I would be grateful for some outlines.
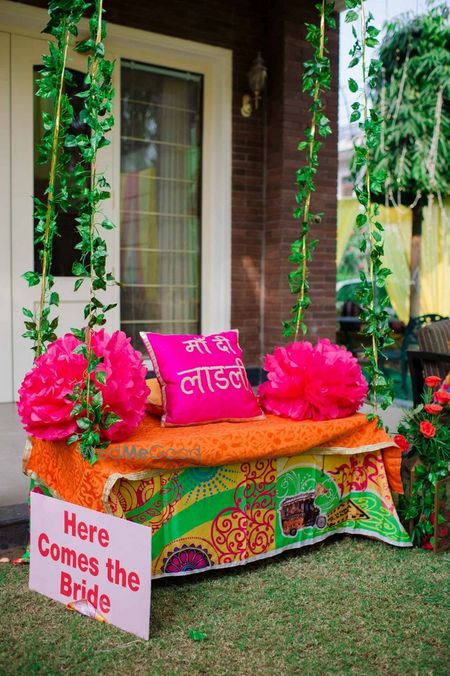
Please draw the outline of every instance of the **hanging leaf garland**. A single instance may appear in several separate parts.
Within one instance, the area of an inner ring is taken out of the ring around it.
[[[322,144],[317,137],[326,137],[332,133],[328,119],[324,112],[323,94],[331,87],[331,75],[330,60],[327,54],[327,28],[335,28],[336,24],[333,14],[334,2],[323,1],[316,6],[319,16],[319,25],[306,24],[307,30],[306,39],[314,49],[313,59],[306,61],[304,65],[302,90],[312,97],[310,126],[305,130],[305,139],[299,143],[298,150],[306,152],[306,164],[296,172],[297,191],[296,200],[298,206],[294,212],[294,217],[302,222],[298,239],[293,242],[289,261],[297,265],[289,274],[290,291],[297,297],[291,312],[292,317],[283,323],[284,335],[288,337],[294,336],[294,340],[298,340],[299,333],[306,334],[307,326],[304,320],[306,310],[310,305],[308,274],[308,264],[319,240],[310,238],[310,225],[319,223],[323,214],[311,213],[310,208],[312,194],[315,190],[314,178],[319,164],[319,151]]]
[[[87,325],[84,330],[72,329],[73,334],[83,342],[74,351],[84,356],[87,362],[84,382],[77,384],[71,397],[74,403],[72,415],[77,417],[78,432],[69,438],[68,443],[79,442],[81,454],[91,462],[96,460],[95,449],[107,446],[109,442],[101,442],[101,431],[107,429],[121,419],[111,411],[105,410],[99,385],[105,385],[107,373],[101,368],[102,358],[96,356],[92,348],[92,332],[95,327],[105,325],[105,314],[117,304],[105,304],[97,292],[106,291],[108,285],[117,284],[112,273],[106,271],[107,245],[100,232],[100,227],[109,230],[115,227],[112,222],[101,214],[101,202],[110,197],[110,186],[105,177],[97,171],[97,151],[111,143],[106,137],[113,125],[112,104],[114,93],[112,84],[113,62],[106,59],[103,40],[106,35],[105,23],[102,19],[102,0],[96,0],[95,11],[89,22],[90,34],[88,38],[77,45],[77,52],[92,52],[88,59],[88,71],[85,81],[87,89],[77,94],[85,103],[79,119],[90,129],[90,133],[67,138],[67,143],[78,146],[82,159],[75,169],[75,177],[82,206],[77,227],[80,240],[75,248],[80,251],[80,259],[73,264],[73,274],[78,277],[75,283],[75,292],[86,282],[89,286],[89,300],[84,309],[84,315]]]
[[[370,339],[370,344],[364,348],[364,357],[367,363],[366,370],[370,384],[369,401],[375,412],[369,417],[375,417],[378,407],[385,409],[393,402],[393,392],[392,383],[387,380],[380,367],[380,360],[383,356],[383,350],[393,344],[386,305],[389,301],[387,295],[380,297],[379,289],[384,288],[387,276],[392,272],[384,266],[382,260],[384,252],[383,235],[384,228],[378,220],[378,206],[373,200],[373,195],[383,193],[386,176],[383,170],[374,170],[374,154],[381,142],[382,118],[373,108],[369,108],[369,91],[375,88],[382,64],[376,59],[369,60],[367,49],[376,47],[379,43],[377,38],[380,32],[373,24],[372,14],[366,16],[364,0],[346,0],[347,13],[345,19],[347,23],[359,22],[359,31],[352,25],[354,43],[350,51],[350,68],[361,66],[362,88],[353,77],[349,79],[348,85],[351,92],[358,95],[358,100],[352,104],[351,122],[358,122],[362,133],[354,148],[355,194],[363,210],[357,217],[356,226],[364,235],[360,250],[367,255],[368,273],[360,271],[360,282],[357,292],[357,297],[362,309],[360,317],[362,324],[362,333]]]
[[[80,260],[74,263],[72,271],[76,277],[75,292],[86,281],[89,285],[89,301],[84,310],[87,329],[72,329],[73,334],[84,342],[74,350],[86,358],[87,364],[84,382],[77,384],[70,398],[73,402],[72,415],[77,418],[78,433],[71,436],[67,443],[80,442],[81,453],[92,462],[96,459],[95,448],[106,446],[107,442],[100,442],[100,431],[108,429],[121,419],[104,406],[98,384],[105,385],[107,373],[99,366],[103,358],[97,358],[91,347],[92,328],[105,324],[105,315],[116,304],[105,304],[98,296],[98,291],[105,291],[108,285],[116,283],[112,274],[106,271],[107,246],[99,231],[99,226],[107,230],[114,228],[113,222],[103,216],[96,222],[101,213],[100,203],[110,196],[108,181],[96,169],[97,151],[111,142],[104,136],[113,127],[112,102],[114,93],[112,85],[113,62],[104,58],[105,25],[102,19],[102,1],[70,0],[49,0],[50,21],[44,30],[56,39],[49,43],[49,54],[43,57],[44,67],[39,76],[37,96],[53,99],[53,115],[43,114],[44,134],[38,150],[38,162],[50,164],[46,203],[35,198],[35,242],[42,268],[41,272],[29,271],[23,275],[30,287],[41,284],[40,303],[36,313],[27,308],[23,308],[26,330],[24,336],[32,339],[36,358],[44,352],[47,343],[55,340],[58,317],[50,318],[51,307],[59,304],[58,294],[52,290],[54,283],[51,267],[54,236],[58,235],[58,214],[76,203],[79,214],[76,228],[81,239],[75,248],[80,251]],[[82,98],[84,103],[79,121],[91,131],[74,135],[68,133],[75,116],[66,86],[74,87],[73,75],[67,68],[67,57],[72,40],[78,36],[78,26],[83,14],[93,6],[95,10],[89,22],[89,37],[76,45],[75,49],[81,53],[90,52],[85,80],[86,89],[71,95]],[[82,157],[69,177],[69,165],[73,158],[68,149],[76,147]]]
[[[55,332],[58,324],[58,317],[50,318],[51,308],[60,304],[57,292],[53,291],[54,279],[51,273],[53,242],[58,232],[58,213],[68,210],[71,200],[67,186],[67,166],[71,159],[70,155],[64,149],[66,136],[74,115],[72,106],[65,88],[73,84],[72,73],[66,69],[67,56],[70,42],[77,34],[77,26],[83,13],[90,5],[84,0],[62,1],[50,0],[48,11],[51,18],[43,32],[55,37],[55,42],[49,42],[49,53],[43,56],[43,67],[39,73],[37,97],[53,100],[53,115],[43,111],[44,134],[37,150],[38,156],[37,163],[50,165],[48,187],[46,193],[46,202],[34,197],[34,208],[35,230],[34,242],[41,265],[41,271],[27,271],[23,276],[29,287],[40,285],[40,302],[36,311],[26,308],[22,309],[25,319],[26,332],[22,336],[32,340],[36,358],[45,351],[46,344],[56,338]]]
[[[68,137],[66,143],[77,146],[82,158],[74,170],[81,206],[76,228],[80,239],[74,248],[80,252],[80,259],[73,264],[72,272],[77,277],[74,288],[76,292],[86,281],[89,285],[89,301],[84,309],[84,317],[89,328],[105,324],[105,314],[116,305],[105,305],[97,296],[97,291],[106,291],[108,285],[116,283],[113,274],[106,272],[107,246],[98,226],[109,231],[116,226],[101,213],[101,202],[110,197],[110,186],[105,177],[97,171],[97,151],[111,143],[105,136],[115,124],[112,109],[114,92],[112,84],[113,62],[105,59],[103,39],[106,35],[105,23],[102,19],[102,0],[96,0],[96,9],[89,22],[90,37],[78,44],[76,50],[80,52],[92,52],[88,59],[88,72],[85,79],[86,90],[78,93],[84,104],[79,119],[91,132]]]

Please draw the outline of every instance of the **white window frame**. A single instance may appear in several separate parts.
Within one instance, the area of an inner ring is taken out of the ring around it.
[[[232,51],[203,44],[111,24],[108,28],[107,49],[118,58],[140,61],[154,65],[202,74],[203,78],[202,162],[201,205],[201,330],[204,334],[230,329],[231,305],[231,187]],[[116,174],[120,174],[120,143],[116,143]],[[118,95],[115,100],[116,108],[116,128],[120,123],[120,103]],[[120,91],[120,71],[116,66],[117,91]]]

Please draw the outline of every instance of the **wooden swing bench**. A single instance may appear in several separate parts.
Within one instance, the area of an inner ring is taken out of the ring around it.
[[[242,423],[224,422],[180,428],[162,428],[157,418],[147,414],[130,439],[110,446],[107,454],[92,465],[83,460],[75,446],[33,439],[25,452],[24,472],[34,480],[34,489],[80,505],[152,527],[152,569],[154,577],[174,576],[237,565],[321,541],[336,533],[349,533],[373,537],[397,546],[410,546],[410,541],[396,514],[391,489],[402,493],[400,474],[400,452],[387,434],[362,414],[336,420],[300,422],[269,415],[264,420]]]

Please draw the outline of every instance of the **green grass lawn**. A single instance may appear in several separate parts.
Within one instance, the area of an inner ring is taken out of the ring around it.
[[[46,673],[119,674],[294,674],[448,674],[449,638],[449,572],[450,552],[438,555],[416,549],[397,549],[372,540],[346,537],[238,569],[178,580],[161,581],[153,583],[151,639],[147,642],[79,615],[27,589],[27,568],[0,565],[0,674]],[[203,640],[193,640],[192,630],[207,634]]]

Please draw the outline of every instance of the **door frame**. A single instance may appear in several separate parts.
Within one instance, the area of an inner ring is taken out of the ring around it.
[[[226,49],[113,24],[108,24],[108,53],[119,61],[120,58],[145,62],[159,66],[197,73],[203,75],[202,173],[201,197],[201,332],[206,334],[229,329],[231,320],[231,186],[232,142],[232,51]],[[116,127],[120,133],[120,101],[117,95],[114,102]],[[116,175],[120,176],[120,144],[116,143]],[[116,66],[117,90],[120,91],[120,69]]]
[[[108,27],[107,56],[117,60],[114,77],[116,90],[120,93],[120,59],[134,59],[160,66],[203,74],[202,185],[201,212],[202,216],[201,249],[201,332],[208,333],[229,329],[231,314],[231,211],[232,111],[232,51],[205,44],[118,25],[110,23]],[[0,32],[47,40],[40,32],[48,19],[46,10],[7,0],[0,0]],[[120,96],[116,96],[114,103],[115,126],[111,137],[114,156],[112,170],[108,169],[108,177],[111,183],[111,198],[108,207],[113,221],[120,225]],[[115,246],[110,258],[110,265],[118,277],[120,270],[120,248]],[[82,21],[80,25],[80,39],[87,36],[87,21]],[[11,224],[10,232],[1,234],[5,243],[11,238]],[[5,177],[6,185],[11,179],[11,175]],[[12,321],[12,304],[9,316]],[[10,244],[9,257],[13,253]],[[10,362],[14,347],[12,343]],[[11,220],[7,218],[5,222],[10,224]]]
[[[11,120],[10,109],[10,98],[11,94],[10,79],[10,35],[0,31],[0,92],[5,92],[6,96],[0,96],[0,230],[2,244],[0,248],[0,280],[1,284],[0,303],[0,371],[1,375],[0,388],[0,401],[13,401],[13,352],[11,304],[12,292],[11,265],[11,171],[10,160],[11,154],[10,147],[11,141],[10,124]]]

